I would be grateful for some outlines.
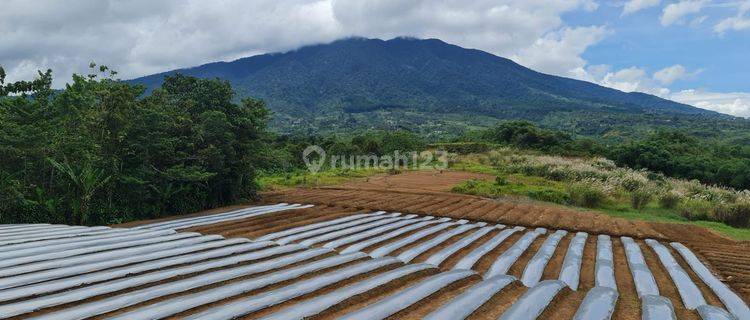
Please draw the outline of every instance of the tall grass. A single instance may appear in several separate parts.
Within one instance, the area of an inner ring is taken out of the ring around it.
[[[546,201],[545,198],[564,199],[571,204],[588,208],[599,208],[612,202],[623,203],[636,210],[642,210],[653,202],[662,208],[672,210],[687,220],[705,220],[721,222],[738,227],[750,227],[750,191],[702,184],[696,180],[685,180],[670,178],[655,172],[619,167],[611,160],[599,157],[586,158],[554,156],[503,148],[480,154],[475,154],[461,157],[462,163],[471,163],[492,167],[494,170],[484,170],[502,175],[512,174],[536,177],[563,183],[567,186],[563,191],[563,195],[553,195],[552,192],[531,193],[528,197]],[[560,203],[562,200],[550,201]]]

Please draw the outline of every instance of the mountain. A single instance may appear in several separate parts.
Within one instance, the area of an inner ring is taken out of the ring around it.
[[[230,81],[240,97],[249,96],[265,100],[275,114],[274,129],[281,131],[342,131],[354,128],[408,128],[439,134],[489,126],[502,119],[527,119],[549,127],[562,128],[585,134],[603,134],[632,129],[633,124],[682,126],[686,123],[713,121],[738,121],[732,117],[642,93],[627,93],[587,82],[540,73],[503,58],[478,50],[464,48],[435,39],[396,38],[389,40],[350,38],[330,43],[303,47],[289,52],[258,55],[229,62],[218,62],[132,79],[131,83],[142,84],[152,89],[160,85],[164,76],[179,73],[205,78],[216,77]]]

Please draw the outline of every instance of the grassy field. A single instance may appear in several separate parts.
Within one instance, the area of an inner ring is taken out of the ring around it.
[[[468,194],[492,198],[527,201],[532,201],[579,210],[596,212],[627,219],[659,222],[682,223],[705,227],[737,240],[750,240],[750,229],[733,227],[720,222],[695,219],[691,220],[681,215],[678,208],[664,208],[656,198],[650,199],[641,209],[634,209],[627,194],[623,193],[607,196],[607,198],[594,206],[583,206],[577,203],[571,193],[569,181],[558,181],[539,176],[517,173],[508,173],[496,166],[481,163],[470,157],[461,157],[451,165],[451,169],[470,172],[490,174],[497,177],[494,181],[482,180],[468,180],[454,187],[452,191],[457,193]],[[262,174],[258,180],[262,189],[266,191],[295,187],[311,187],[330,186],[389,172],[383,169],[329,169],[314,174],[306,170],[300,170],[288,173]]]
[[[357,179],[387,172],[386,170],[378,169],[361,169],[357,170],[341,169],[329,169],[317,173],[313,173],[307,170],[298,170],[286,173],[272,173],[261,174],[258,180],[261,190],[267,191],[293,187],[315,187],[336,185]]]
[[[609,197],[594,208],[588,208],[576,205],[572,202],[569,190],[570,183],[552,180],[542,177],[515,173],[509,174],[494,166],[476,162],[471,159],[464,158],[452,165],[452,169],[496,175],[498,177],[495,181],[479,180],[470,180],[462,183],[453,188],[453,192],[493,198],[509,198],[515,200],[529,200],[584,211],[592,211],[626,219],[658,222],[681,223],[696,225],[705,227],[737,240],[750,240],[750,228],[736,228],[720,222],[701,220],[689,220],[681,215],[677,208],[663,208],[657,200],[653,199],[640,209],[634,209],[630,203],[630,199],[625,196]]]

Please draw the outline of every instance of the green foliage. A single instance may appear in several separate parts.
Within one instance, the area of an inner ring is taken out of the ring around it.
[[[676,208],[680,201],[681,197],[680,195],[673,192],[665,192],[659,196],[659,205],[663,208],[668,209],[672,209]]]
[[[65,89],[52,94],[50,73],[43,73],[36,81],[2,84],[0,101],[0,223],[49,222],[75,224],[102,224],[192,212],[255,197],[257,188],[255,173],[268,149],[265,129],[269,114],[262,102],[250,98],[235,104],[233,90],[228,83],[220,80],[204,80],[178,75],[166,78],[162,87],[144,97],[143,88],[123,83],[112,78],[116,73],[103,66],[92,65],[92,73],[86,76],[75,75]]]
[[[711,212],[714,206],[712,203],[701,199],[696,199],[688,198],[682,200],[677,207],[678,213],[683,217],[688,220],[694,221],[697,220],[707,220],[710,218]]]
[[[587,208],[596,208],[601,206],[607,199],[607,195],[598,188],[586,183],[573,183],[568,188],[568,192],[570,195],[571,200],[574,205]]]
[[[497,175],[495,179],[495,184],[499,186],[503,186],[508,185],[508,181],[506,177],[501,175]]]
[[[630,201],[632,208],[639,210],[644,209],[651,201],[653,197],[652,191],[644,188],[639,188],[630,192]]]
[[[602,156],[614,160],[617,165],[629,167],[633,169],[647,169],[651,171],[649,180],[657,182],[664,181],[665,176],[686,179],[696,179],[706,184],[713,184],[731,187],[738,189],[750,189],[750,144],[724,139],[702,137],[683,131],[660,129],[642,137],[624,142],[603,138],[595,139],[571,135],[564,132],[540,128],[529,121],[511,121],[503,123],[491,129],[466,134],[458,140],[469,140],[476,144],[487,143],[499,144],[516,148],[541,151],[550,154],[574,156]],[[543,173],[553,179],[561,181],[571,178],[566,176],[567,172],[555,172],[543,167],[528,167],[523,169],[526,174],[541,175]],[[629,191],[639,188],[640,181],[627,181],[623,187]]]
[[[366,178],[379,173],[384,173],[384,170],[374,169],[364,169],[360,170],[342,169],[329,169],[314,174],[306,170],[301,169],[297,169],[289,172],[267,173],[263,173],[259,175],[258,180],[259,184],[263,190],[273,190],[291,187],[314,187],[340,184],[357,179]]]
[[[527,192],[527,196],[532,199],[560,204],[566,205],[571,203],[571,199],[570,195],[566,192],[556,190],[551,188],[549,189],[535,190],[531,190]]]
[[[723,204],[713,207],[712,214],[715,220],[719,221],[734,227],[746,228],[750,226],[750,203],[744,202],[739,202],[737,203]]]
[[[446,151],[452,153],[463,155],[488,152],[493,148],[492,144],[484,142],[459,142],[457,143],[438,143],[430,145],[430,147]]]
[[[711,184],[716,184],[743,189],[750,188],[750,147],[746,144],[737,144],[714,139],[701,139],[683,132],[660,130],[644,138],[619,145],[612,149],[607,156],[614,160],[620,165],[628,166],[635,169],[645,168],[673,177],[689,179],[697,179],[704,183]]]
[[[539,150],[551,152],[555,151],[560,152],[564,151],[569,144],[573,141],[570,135],[555,131],[549,130],[541,129],[532,123],[527,121],[511,121],[502,124],[492,129],[486,130],[482,136],[484,140],[499,144],[514,146],[520,148]]]

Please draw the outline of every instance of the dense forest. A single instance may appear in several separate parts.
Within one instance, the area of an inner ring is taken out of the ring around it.
[[[742,189],[750,189],[750,147],[735,140],[666,127],[654,126],[645,134],[615,139],[606,136],[586,135],[544,128],[527,121],[496,122],[489,129],[475,128],[450,138],[401,129],[387,130],[353,129],[343,134],[312,132],[279,135],[266,129],[271,115],[263,101],[250,98],[238,99],[229,82],[216,79],[202,79],[177,74],[166,77],[160,87],[147,92],[145,87],[115,80],[115,73],[104,66],[93,66],[89,75],[74,75],[72,81],[62,90],[51,90],[52,72],[40,73],[37,80],[6,83],[0,68],[0,222],[49,222],[75,224],[104,224],[192,212],[255,198],[258,190],[256,179],[259,172],[280,173],[303,169],[302,150],[311,144],[319,145],[331,154],[390,154],[397,150],[417,151],[436,147],[459,153],[483,153],[498,145],[566,156],[602,156],[613,160],[619,165],[637,169],[644,168],[673,177],[698,180],[704,183]]]
[[[232,89],[228,83],[218,80],[204,80],[181,76],[168,77],[160,88],[145,97],[143,88],[116,81],[106,67],[92,65],[92,73],[86,76],[75,75],[70,83],[61,91],[50,90],[51,72],[40,74],[39,80],[4,84],[4,74],[0,73],[0,185],[0,222],[44,222],[78,224],[106,224],[129,220],[155,217],[168,213],[187,213],[256,197],[255,172],[268,145],[265,141],[266,125],[269,114],[262,101],[246,99],[234,104]]]

